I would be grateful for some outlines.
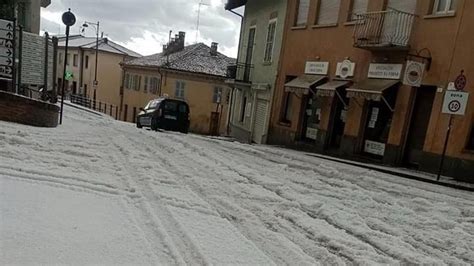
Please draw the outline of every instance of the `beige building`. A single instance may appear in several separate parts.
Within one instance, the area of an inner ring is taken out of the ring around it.
[[[141,57],[141,55],[115,43],[105,38],[99,38],[99,53],[97,63],[97,78],[96,75],[96,37],[85,37],[80,35],[70,36],[69,43],[68,54],[64,55],[65,38],[60,38],[58,44],[57,68],[58,84],[58,89],[60,94],[63,79],[61,79],[64,66],[64,60],[67,60],[67,71],[72,73],[72,78],[66,81],[66,92],[73,95],[80,95],[95,102],[103,104],[112,105],[116,107],[120,105],[120,89],[122,76],[120,65],[123,61]],[[97,86],[93,85],[95,80],[97,80]]]
[[[164,47],[164,52],[128,61],[122,64],[123,72],[123,81],[121,117],[124,121],[135,122],[140,107],[144,107],[149,100],[163,96],[185,100],[190,105],[190,131],[202,134],[223,134],[226,130],[228,118],[228,102],[230,90],[225,83],[227,66],[236,61],[218,52],[216,42],[210,47],[202,43],[184,46],[185,32],[180,32],[169,45]]]

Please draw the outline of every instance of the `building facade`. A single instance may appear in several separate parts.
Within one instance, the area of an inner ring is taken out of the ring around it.
[[[226,9],[231,10],[245,5],[245,10],[242,22],[237,64],[228,69],[229,78],[228,82],[232,89],[230,125],[230,135],[244,142],[266,143],[273,95],[277,73],[285,19],[287,0],[266,0],[264,1],[231,1],[227,3]]]
[[[449,1],[427,0],[289,0],[288,5],[288,17],[286,21],[280,68],[273,104],[268,143],[291,146],[296,148],[367,161],[412,167],[423,171],[437,172],[447,133],[448,123],[452,122],[451,130],[447,143],[446,158],[443,174],[464,180],[474,181],[474,134],[473,130],[474,96],[468,97],[465,115],[450,115],[442,112],[443,101],[446,93],[456,89],[472,94],[474,90],[474,54],[471,49],[474,45],[474,17],[468,15],[474,10],[474,2],[466,0]]]
[[[120,65],[123,61],[141,57],[141,55],[115,43],[105,38],[99,38],[97,69],[96,66],[96,38],[79,35],[70,36],[69,42],[68,55],[64,53],[65,38],[59,38],[58,47],[57,65],[58,89],[61,90],[64,64],[64,60],[66,60],[67,68],[70,78],[66,80],[65,89],[66,93],[74,95],[79,95],[96,102],[96,106],[100,102],[106,104],[116,106],[120,106],[120,91],[122,76],[122,71]],[[93,81],[97,81],[95,85]]]
[[[164,47],[163,52],[133,60],[126,61],[122,64],[123,72],[123,84],[121,94],[121,120],[135,123],[137,114],[150,100],[160,97],[167,97],[185,100],[190,108],[190,131],[194,133],[216,135],[225,134],[228,122],[228,110],[230,89],[225,82],[227,66],[235,63],[235,59],[230,58],[218,52],[218,46],[215,42],[210,47],[202,43],[184,46],[185,32],[180,32],[168,45]]]

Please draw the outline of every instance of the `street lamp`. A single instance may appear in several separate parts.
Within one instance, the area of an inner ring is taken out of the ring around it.
[[[99,38],[99,22],[95,23],[85,21],[82,27],[86,28],[90,26],[93,26],[96,30],[96,47],[95,66],[95,74],[93,86],[94,88],[94,93],[93,97],[94,101],[94,108],[95,110],[96,94],[96,89],[98,85],[97,77],[98,67],[97,69],[98,63],[98,56]]]

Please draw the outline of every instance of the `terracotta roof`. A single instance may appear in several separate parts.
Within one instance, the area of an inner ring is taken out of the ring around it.
[[[210,51],[210,47],[202,43],[198,43],[189,46],[185,46],[183,50],[169,54],[169,64],[167,64],[167,56],[165,53],[161,53],[130,60],[124,62],[123,65],[128,66],[156,67],[182,71],[221,76],[226,77],[227,65],[235,64],[236,60],[233,58],[228,57],[218,52],[216,55],[211,55]]]

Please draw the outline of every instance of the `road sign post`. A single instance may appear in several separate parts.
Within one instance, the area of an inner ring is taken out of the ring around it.
[[[437,176],[437,181],[439,181],[441,176],[446,155],[447,147],[449,142],[449,138],[452,127],[452,123],[453,115],[465,115],[467,105],[469,96],[469,92],[455,91],[446,91],[442,108],[442,113],[449,114],[449,120],[443,148]]]
[[[69,38],[70,26],[74,25],[76,21],[76,19],[73,13],[69,9],[67,12],[63,13],[62,18],[63,23],[66,25],[66,31],[65,52],[65,56],[63,72],[62,78],[63,78],[61,93],[61,98],[60,119],[60,124],[62,124],[63,112],[64,100],[65,94],[64,96],[65,86],[65,82],[67,63],[67,57]]]
[[[15,45],[16,35],[16,25],[15,21],[6,20],[0,19],[0,77],[11,81],[12,85],[17,92],[16,79]]]

